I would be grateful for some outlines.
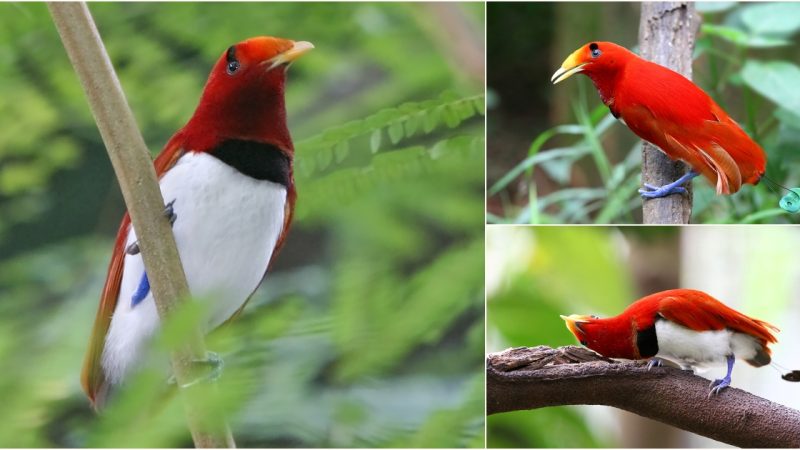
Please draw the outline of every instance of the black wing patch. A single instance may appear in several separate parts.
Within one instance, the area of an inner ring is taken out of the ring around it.
[[[279,149],[271,144],[242,140],[227,140],[208,153],[237,170],[243,174],[258,180],[265,180],[280,184],[288,188],[291,182],[290,176],[291,168],[289,157]]]

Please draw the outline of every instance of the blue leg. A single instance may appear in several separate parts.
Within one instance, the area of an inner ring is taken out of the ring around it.
[[[131,307],[134,307],[142,301],[149,294],[150,288],[149,280],[145,271],[142,276],[140,283],[133,295],[131,301]]]
[[[664,197],[668,195],[686,193],[687,191],[682,185],[690,181],[701,174],[690,170],[676,181],[660,187],[649,184],[644,184],[645,188],[641,189],[638,191],[642,197],[648,199]]]
[[[716,379],[709,385],[713,388],[710,391],[708,396],[709,398],[713,395],[719,394],[719,392],[730,385],[731,381],[731,375],[735,359],[734,355],[727,355],[727,372],[726,376],[722,379]]]

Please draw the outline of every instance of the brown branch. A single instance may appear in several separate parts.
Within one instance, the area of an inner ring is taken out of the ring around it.
[[[718,396],[708,398],[709,380],[676,368],[656,367],[649,371],[642,361],[619,361],[607,359],[581,347],[570,346],[553,349],[544,345],[532,348],[522,347],[487,355],[487,414],[562,405],[605,405],[620,408],[722,442],[741,447],[800,447],[800,412],[735,388],[727,388]]]
[[[159,315],[162,320],[168,317],[188,295],[189,290],[169,223],[163,212],[164,204],[150,156],[87,6],[84,2],[55,2],[47,4],[70,60],[79,78],[110,158],[135,230]],[[182,390],[190,428],[196,447],[233,447],[235,444],[227,424],[217,412],[207,411],[204,405],[209,404],[208,396],[216,397],[216,386],[206,386],[196,382],[192,387]],[[192,361],[205,358],[206,354],[202,333],[196,329],[187,343],[172,353],[172,369],[179,384],[184,385],[192,381],[193,373]]]
[[[639,35],[639,42],[642,57],[678,72],[692,80],[692,55],[695,43],[695,36],[701,21],[692,2],[642,2]],[[687,195],[672,195],[655,199],[645,199],[643,203],[643,221],[647,224],[687,224],[691,218],[692,200],[691,182],[686,184]],[[685,164],[671,160],[654,145],[644,141],[642,151],[642,182],[659,186],[667,184],[678,179],[688,171]]]

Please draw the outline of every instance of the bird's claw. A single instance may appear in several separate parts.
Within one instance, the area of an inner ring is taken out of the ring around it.
[[[653,358],[648,361],[647,368],[648,372],[649,371],[654,367],[660,367],[664,364],[663,363],[659,358]]]
[[[688,192],[686,188],[681,185],[688,182],[699,175],[699,172],[689,171],[677,180],[664,186],[656,186],[648,183],[644,183],[644,188],[637,190],[643,198],[648,199],[659,198],[674,194],[684,194]]]
[[[174,204],[176,200],[177,199],[173,199],[173,200],[166,204],[164,210],[164,214],[168,219],[171,226],[173,225],[177,218],[177,214],[174,211]]]
[[[164,212],[165,218],[166,216],[169,221],[171,227],[173,225],[177,218],[177,215],[174,211],[174,207],[175,199],[165,205]],[[136,255],[140,253],[140,248],[137,240],[125,248],[125,253],[129,255]]]
[[[717,395],[724,389],[730,386],[731,381],[730,377],[726,377],[722,379],[717,379],[711,382],[709,386],[711,388],[708,395],[708,399],[715,395]]]
[[[655,198],[659,198],[674,194],[682,194],[687,193],[686,187],[678,186],[666,185],[661,187],[657,187],[649,184],[645,184],[646,189],[639,189],[638,191],[643,198],[651,199]]]
[[[126,254],[131,255],[135,255],[140,253],[140,249],[138,243],[138,241],[135,241],[128,246],[126,247],[125,252]]]

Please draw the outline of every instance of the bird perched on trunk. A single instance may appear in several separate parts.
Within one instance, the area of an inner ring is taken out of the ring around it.
[[[670,159],[684,161],[692,170],[674,182],[661,187],[649,185],[639,191],[644,198],[656,198],[687,191],[682,185],[702,173],[716,188],[717,194],[734,194],[746,183],[757,184],[765,173],[766,157],[763,149],[748,136],[737,123],[702,90],[685,77],[665,67],[645,60],[619,45],[608,42],[593,42],[583,46],[570,55],[550,79],[554,84],[564,80],[576,73],[584,73],[591,79],[598,91],[602,101],[616,118],[620,120],[638,136],[660,148]]]
[[[210,303],[206,332],[238,313],[261,282],[275,256],[283,244],[292,219],[296,196],[293,175],[293,144],[287,127],[284,94],[286,71],[291,62],[314,47],[309,43],[269,37],[255,37],[229,47],[214,65],[193,116],[168,142],[154,162],[161,189],[190,291],[196,297],[208,298]],[[159,327],[159,320],[133,227],[126,213],[119,229],[82,373],[82,385],[93,405],[99,408],[104,402],[111,387],[122,383],[142,359],[149,340]]]
[[[757,368],[771,363],[769,344],[777,342],[773,333],[779,330],[766,322],[749,317],[729,307],[702,291],[683,289],[675,289],[652,294],[636,301],[617,316],[609,318],[581,315],[561,316],[569,329],[583,345],[606,357],[637,360],[651,358],[648,368],[661,364],[661,359],[672,361],[686,369],[727,363],[727,372],[724,378],[713,381],[709,395],[716,394],[730,385],[733,366],[736,358],[742,359]],[[800,371],[795,370],[782,376],[786,381],[800,381]]]

